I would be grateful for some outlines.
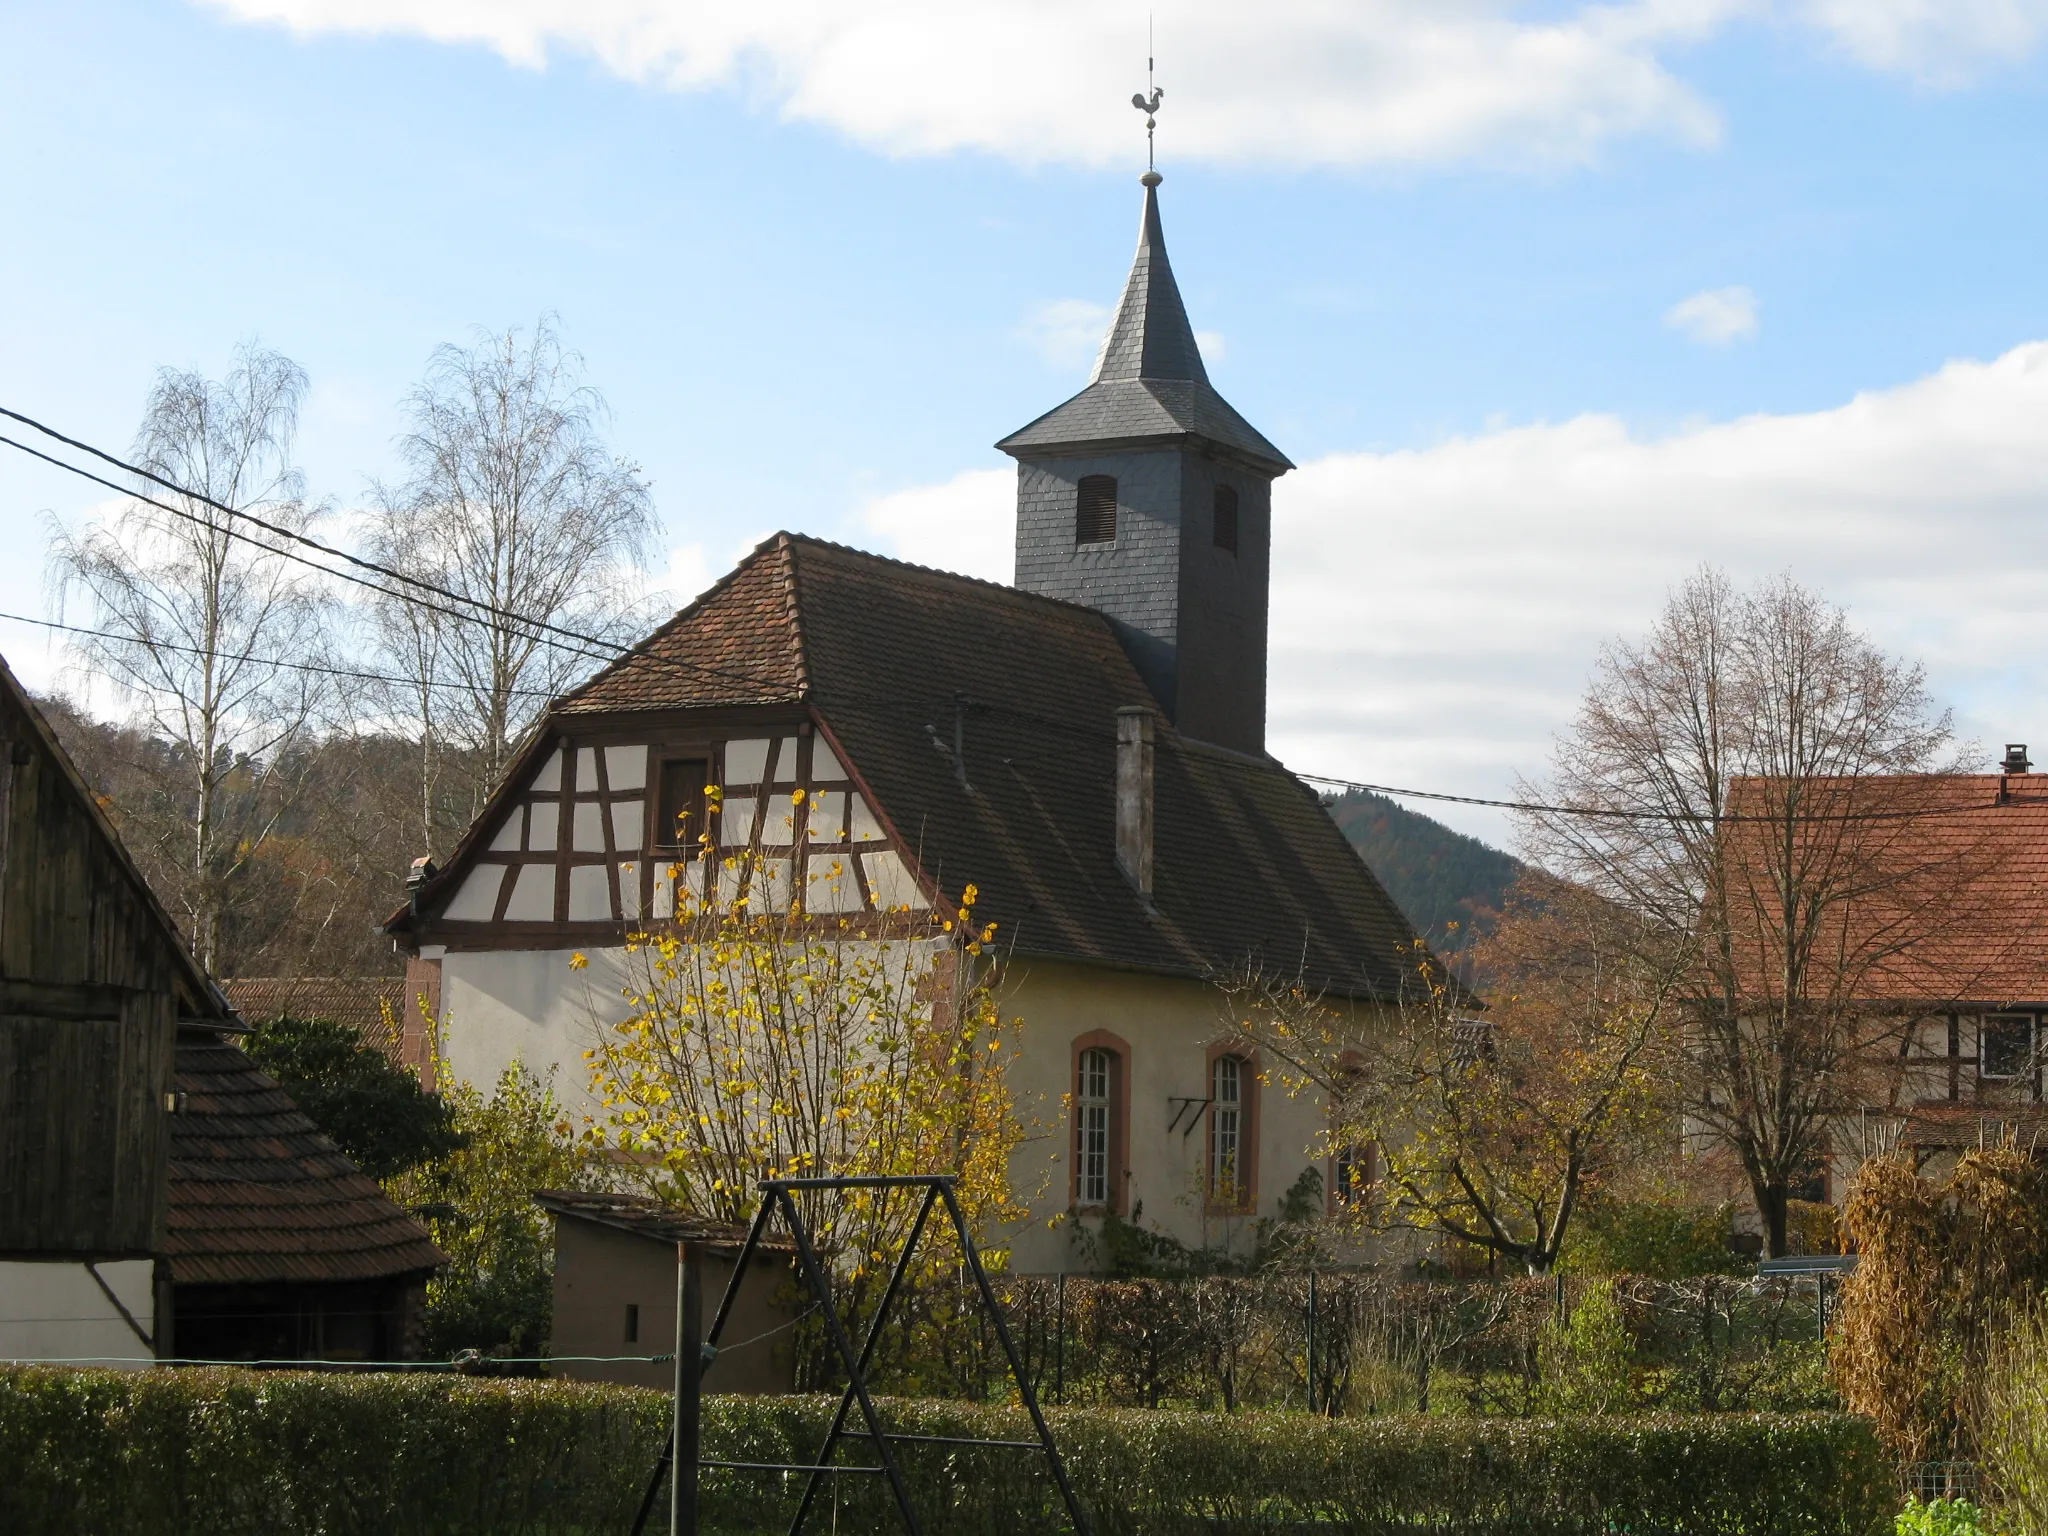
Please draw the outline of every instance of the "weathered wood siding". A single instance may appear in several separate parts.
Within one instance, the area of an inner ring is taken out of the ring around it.
[[[142,1256],[161,1248],[165,1218],[169,1095],[181,989],[191,991],[176,938],[87,799],[87,793],[7,676],[0,690],[0,1256]]]

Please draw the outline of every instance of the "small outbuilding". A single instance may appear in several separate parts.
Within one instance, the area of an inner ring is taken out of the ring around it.
[[[648,1197],[613,1192],[541,1191],[533,1199],[554,1217],[555,1245],[551,1374],[572,1379],[665,1388],[673,1384],[673,1364],[630,1358],[671,1354],[675,1346],[679,1255],[685,1245],[701,1263],[706,1328],[730,1279],[746,1234],[744,1228],[691,1215]],[[707,1392],[777,1394],[795,1390],[793,1325],[801,1311],[793,1248],[785,1239],[764,1239],[750,1262],[715,1358],[702,1379]]]
[[[160,1327],[159,1354],[206,1360],[377,1362],[415,1359],[427,1280],[447,1259],[424,1230],[322,1132],[225,1032],[187,1026],[178,1032],[175,1081],[178,1111],[171,1121],[166,1254],[173,1302],[171,1327]]]

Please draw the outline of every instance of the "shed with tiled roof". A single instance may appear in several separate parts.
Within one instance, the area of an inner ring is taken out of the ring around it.
[[[189,1030],[179,1040],[170,1163],[168,1228],[165,1247],[175,1299],[174,1346],[180,1358],[376,1360],[409,1359],[426,1279],[447,1260],[418,1221],[397,1207],[232,1040]]]

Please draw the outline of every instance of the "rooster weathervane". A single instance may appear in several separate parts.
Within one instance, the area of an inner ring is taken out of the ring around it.
[[[1159,180],[1154,158],[1154,136],[1156,128],[1156,115],[1163,99],[1163,89],[1153,84],[1154,60],[1150,55],[1148,38],[1148,81],[1149,95],[1140,92],[1132,96],[1132,106],[1147,114],[1146,119],[1148,167],[1145,179],[1148,185],[1156,185]]]

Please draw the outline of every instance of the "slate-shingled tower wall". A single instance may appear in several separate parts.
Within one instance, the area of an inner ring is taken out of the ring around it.
[[[1263,752],[1271,533],[1271,484],[1291,463],[1223,400],[1210,384],[1168,261],[1157,205],[1158,178],[1148,172],[1139,247],[1118,311],[1091,382],[1081,393],[997,445],[1019,459],[1015,585],[1026,590],[1086,604],[1112,619],[1138,670],[1177,729],[1191,737],[1250,753]],[[1075,520],[1083,477],[1111,475],[1117,484],[1116,538],[1108,544],[1077,544]],[[1234,490],[1238,501],[1236,551],[1217,547],[1213,514],[1219,484]]]

